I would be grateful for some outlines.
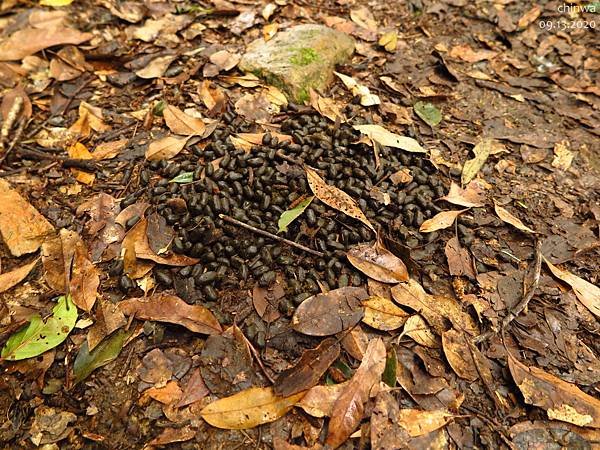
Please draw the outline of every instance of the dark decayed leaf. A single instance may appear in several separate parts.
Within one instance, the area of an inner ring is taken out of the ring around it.
[[[293,367],[282,372],[278,377],[274,385],[274,394],[286,397],[308,389],[316,385],[321,377],[333,362],[339,356],[340,350],[340,346],[336,338],[327,338],[319,346],[313,349],[306,350],[298,362]]]
[[[442,115],[439,109],[432,104],[427,102],[418,101],[414,104],[413,108],[416,114],[424,121],[429,125],[433,127],[439,124],[442,119]]]
[[[347,258],[352,265],[369,277],[381,282],[388,283],[394,283],[403,282],[408,280],[408,272],[406,267],[402,260],[385,248],[378,238],[373,246],[367,243],[356,245],[347,252]]]
[[[119,308],[124,314],[146,320],[158,321],[177,324],[185,327],[194,332],[205,334],[220,334],[222,331],[220,324],[211,312],[201,305],[190,305],[176,296],[165,293],[158,293],[148,297],[133,298],[119,302]]]
[[[77,384],[85,379],[95,370],[107,364],[116,358],[120,353],[123,347],[125,340],[130,333],[123,330],[118,330],[110,336],[101,341],[90,353],[87,340],[83,342],[73,364],[74,384]]]
[[[369,393],[374,384],[378,383],[384,370],[386,362],[386,351],[385,346],[381,338],[376,338],[370,342],[362,362],[355,374],[334,404],[330,421],[328,433],[325,444],[335,449],[345,442],[358,426],[363,418],[364,405],[368,399]]]
[[[11,360],[19,360],[37,356],[61,344],[67,337],[75,325],[77,318],[77,309],[71,300],[70,295],[58,297],[57,305],[53,308],[53,315],[44,322],[38,314],[32,316],[28,325],[22,328],[10,337],[6,343],[0,355],[2,359]]]
[[[364,312],[360,302],[368,297],[368,293],[364,288],[352,287],[344,287],[310,297],[298,306],[292,319],[292,325],[295,330],[302,333],[315,336],[326,336],[341,332],[354,326],[362,319]]]
[[[476,278],[476,275],[471,256],[468,250],[460,245],[459,239],[455,236],[448,241],[445,247],[445,252],[449,269],[451,275],[456,276],[465,276],[473,280]]]

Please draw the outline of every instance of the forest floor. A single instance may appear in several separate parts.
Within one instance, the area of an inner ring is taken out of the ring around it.
[[[5,448],[120,448],[286,449],[305,448],[507,448],[511,449],[600,448],[600,97],[599,4],[519,1],[413,0],[399,2],[344,0],[213,1],[75,1],[63,7],[41,6],[35,1],[3,0],[0,9],[0,82],[3,91],[0,166],[0,296],[0,447]],[[305,23],[323,24],[353,36],[356,51],[329,85],[302,105],[292,104],[280,90],[237,68],[248,44]]]

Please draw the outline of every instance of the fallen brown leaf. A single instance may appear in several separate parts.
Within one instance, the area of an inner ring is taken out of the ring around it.
[[[464,334],[453,329],[442,333],[442,342],[444,353],[450,365],[456,374],[460,377],[473,382],[479,378],[478,371],[469,348],[468,337]]]
[[[347,258],[352,265],[369,277],[381,282],[388,283],[394,283],[403,282],[408,280],[408,272],[406,267],[402,260],[386,249],[379,238],[373,245],[366,243],[357,245],[351,248],[347,253]]]
[[[161,256],[156,254],[149,245],[147,233],[148,221],[146,218],[142,218],[129,230],[124,239],[122,244],[125,248],[128,241],[133,241],[135,250],[136,257],[142,259],[148,259],[157,263],[174,266],[184,266],[196,264],[198,259],[185,256],[186,255],[174,254],[166,256]]]
[[[135,72],[138,77],[145,79],[150,79],[162,77],[170,65],[177,57],[176,55],[166,55],[154,59],[145,67]]]
[[[326,444],[334,449],[338,447],[345,442],[358,426],[363,418],[364,405],[368,399],[369,393],[374,384],[378,383],[384,370],[386,362],[386,351],[385,346],[381,338],[376,338],[370,342],[361,364],[350,381],[333,406]]]
[[[120,140],[108,142],[104,142],[100,144],[99,143],[91,154],[93,158],[97,160],[110,159],[116,157],[120,152],[128,143],[128,139],[120,139]]]
[[[544,261],[552,273],[553,275],[570,285],[579,301],[591,311],[595,316],[600,317],[600,288],[577,276],[552,264],[543,256]]]
[[[70,157],[76,159],[93,159],[93,155],[89,151],[83,144],[78,142],[73,145],[68,147],[67,150]],[[71,168],[71,171],[77,180],[82,183],[87,185],[91,185],[95,180],[95,174],[84,171],[79,169]]]
[[[321,385],[315,386],[308,390],[305,396],[295,405],[301,408],[310,415],[318,418],[331,416],[334,404],[342,392],[347,388],[349,381],[343,383],[330,385]]]
[[[532,233],[537,233],[527,226],[519,219],[510,213],[509,211],[495,203],[494,204],[494,208],[496,213],[501,220],[509,224],[522,231]]]
[[[360,302],[368,297],[366,289],[355,287],[344,287],[310,297],[305,300],[298,306],[292,319],[292,326],[295,330],[304,334],[316,336],[326,336],[341,332],[354,326],[362,319],[364,312]]]
[[[197,118],[190,116],[182,111],[178,108],[172,105],[167,105],[163,111],[163,115],[166,123],[170,130],[175,134],[186,136],[201,135],[204,133],[206,127],[202,119]]]
[[[340,107],[333,99],[329,98],[322,97],[316,92],[312,89],[310,89],[310,103],[312,107],[324,117],[329,119],[334,122],[343,123],[347,121],[341,111]]]
[[[415,409],[400,409],[398,413],[398,424],[408,432],[411,437],[421,436],[444,426],[450,421],[453,415],[444,410],[439,410],[427,411]]]
[[[464,163],[461,178],[462,185],[468,184],[475,177],[490,155],[501,153],[506,151],[505,147],[499,141],[492,139],[483,139],[475,145],[472,151],[475,155],[475,158],[469,160]]]
[[[158,293],[147,297],[127,299],[119,303],[119,309],[126,315],[146,320],[157,321],[177,324],[185,327],[193,332],[212,335],[221,333],[222,329],[218,321],[210,311],[201,305],[189,305],[177,296],[165,293]]]
[[[272,422],[283,416],[304,396],[305,392],[298,393],[288,397],[282,397],[276,396],[271,388],[253,387],[228,397],[220,399],[210,404],[201,410],[200,415],[209,424],[219,428],[230,429],[249,429],[264,423]]]
[[[441,296],[434,296],[426,293],[422,286],[411,278],[408,282],[398,284],[392,288],[392,294],[395,302],[401,305],[409,307],[422,315],[425,319],[435,330],[439,334],[443,333],[447,328],[445,320],[448,319],[454,326],[457,329],[466,331],[470,335],[474,336],[479,334],[479,330],[473,318],[463,310],[460,304],[453,298]]]
[[[508,358],[508,364],[512,376],[523,395],[526,403],[540,407],[546,410],[550,419],[571,423],[583,427],[600,428],[600,401],[582,391],[575,385],[564,381],[536,367],[528,367],[519,361],[509,353]]]
[[[75,245],[73,260],[71,266],[71,272],[69,288],[73,302],[76,306],[88,312],[92,310],[96,300],[97,292],[100,282],[99,271],[90,260],[87,248],[81,239]]]
[[[454,276],[465,276],[473,280],[477,279],[471,255],[467,249],[461,246],[457,237],[455,236],[448,241],[445,247],[445,253],[448,263],[450,274]]]
[[[19,60],[27,56],[32,55],[41,50],[58,45],[69,44],[78,45],[92,38],[93,33],[83,33],[75,29],[59,26],[55,28],[26,28],[15,32],[1,42],[0,43],[0,61],[4,61]]]
[[[39,257],[29,263],[5,273],[0,274],[0,293],[7,291],[19,283],[26,278],[39,261]]]
[[[449,52],[449,56],[460,59],[466,62],[473,63],[480,61],[494,58],[498,53],[494,51],[490,50],[482,49],[478,50],[474,50],[466,44],[454,46]]]
[[[482,180],[475,179],[469,182],[469,183],[463,190],[456,183],[452,182],[449,192],[446,196],[440,198],[439,200],[444,200],[456,205],[467,207],[481,207],[485,205],[485,191],[484,193],[485,186]]]
[[[37,251],[46,237],[50,235],[54,230],[54,228],[47,219],[43,216],[24,198],[4,180],[0,178],[0,232],[5,243],[13,256],[19,256]]]
[[[402,326],[410,315],[396,305],[390,300],[382,297],[372,296],[367,299],[360,302],[365,309],[362,321],[366,324],[376,329],[383,331],[389,331],[394,330]]]
[[[423,222],[419,230],[421,232],[431,232],[450,227],[454,222],[459,215],[469,209],[467,209],[452,211],[444,211],[437,214],[433,217]]]
[[[406,320],[402,333],[399,335],[398,339],[401,339],[402,336],[407,335],[413,339],[417,343],[426,347],[435,348],[439,348],[440,345],[430,327],[421,316],[417,314],[418,315],[413,315]]]
[[[158,160],[169,159],[177,155],[182,151],[190,137],[191,136],[167,136],[165,137],[154,141],[149,145],[145,155],[147,160]]]
[[[336,338],[328,338],[315,348],[304,351],[299,361],[292,367],[280,373],[274,384],[273,390],[276,395],[287,397],[306,390],[316,385],[321,377],[333,362],[336,360],[340,353],[340,346]]]
[[[328,185],[318,174],[315,170],[305,165],[308,183],[312,191],[319,200],[331,207],[342,212],[347,215],[360,221],[375,232],[375,228],[360,209],[356,201],[343,191],[334,186]]]

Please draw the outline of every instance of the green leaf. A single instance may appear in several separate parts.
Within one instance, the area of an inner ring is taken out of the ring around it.
[[[161,100],[156,103],[155,104],[153,108],[153,115],[158,116],[163,116],[163,112],[167,104],[166,103],[164,100]]]
[[[183,172],[178,175],[170,180],[168,181],[171,183],[189,183],[193,181],[194,172]]]
[[[44,322],[38,314],[34,315],[30,320],[30,324],[22,328],[10,337],[6,343],[0,355],[3,359],[10,360],[21,360],[37,356],[52,348],[56,347],[64,341],[75,325],[77,318],[77,309],[71,299],[70,295],[59,297],[57,304],[53,309],[53,315]]]
[[[442,119],[442,115],[439,109],[432,104],[420,101],[414,104],[413,108],[416,114],[424,121],[429,125],[433,127],[439,124]]]
[[[397,357],[396,352],[393,347],[387,355],[386,363],[382,377],[383,381],[388,385],[393,388],[396,386],[396,382],[397,378],[396,379],[397,367]]]
[[[286,232],[289,225],[298,217],[299,217],[310,204],[314,198],[314,196],[310,196],[291,209],[284,211],[281,215],[278,222],[278,232]]]
[[[73,365],[74,384],[77,384],[85,379],[95,370],[107,364],[117,358],[123,347],[125,340],[131,333],[123,330],[118,330],[98,344],[90,353],[87,340],[83,343],[77,355]]]

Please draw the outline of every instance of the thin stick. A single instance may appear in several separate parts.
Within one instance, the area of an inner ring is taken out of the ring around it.
[[[219,214],[220,218],[229,223],[246,229],[255,233],[274,240],[285,243],[300,250],[301,250],[319,257],[324,257],[325,255],[318,251],[309,248],[297,243],[252,226],[237,220],[227,215]]]
[[[534,294],[538,286],[540,278],[542,258],[542,254],[541,250],[542,244],[541,240],[537,238],[535,246],[535,251],[533,271],[533,279],[528,289],[520,302],[514,306],[507,316],[503,319],[502,328],[505,329],[527,306]]]
[[[538,286],[540,278],[542,257],[541,248],[541,240],[537,239],[535,245],[535,251],[533,267],[533,279],[531,284],[518,304],[514,306],[504,319],[503,319],[500,331],[504,334],[504,331],[509,324],[525,309],[532,298]],[[487,340],[492,337],[495,333],[494,331],[489,331],[474,338],[472,343],[478,344]]]

